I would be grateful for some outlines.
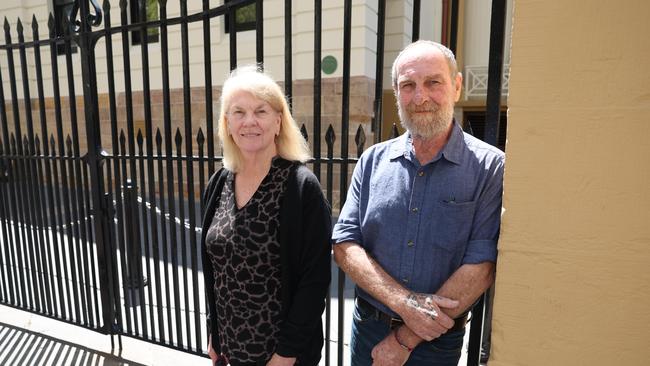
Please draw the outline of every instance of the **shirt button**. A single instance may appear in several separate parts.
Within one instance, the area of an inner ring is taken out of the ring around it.
[[[424,172],[423,171],[419,171],[418,174],[418,176],[422,177],[423,175],[424,177]]]
[[[408,283],[408,279],[407,278],[403,278],[402,281],[402,282],[407,283]]]
[[[413,247],[414,246],[414,242],[411,240],[410,239],[407,243],[407,244],[409,247]]]
[[[412,208],[412,212],[415,213],[419,212],[418,211],[418,209],[419,208],[416,207]]]

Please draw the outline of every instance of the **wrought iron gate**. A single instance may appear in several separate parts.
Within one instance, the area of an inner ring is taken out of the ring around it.
[[[264,62],[262,0],[234,0],[213,8],[204,0],[202,11],[188,15],[186,0],[180,0],[180,16],[167,18],[167,1],[158,0],[158,19],[147,20],[148,1],[140,1],[139,22],[129,22],[128,1],[119,1],[119,25],[114,25],[112,4],[76,0],[73,5],[71,21],[60,24],[51,16],[48,23],[49,38],[39,40],[39,23],[33,17],[31,40],[26,41],[24,25],[18,20],[16,42],[7,19],[4,23],[6,63],[0,71],[0,173],[0,230],[3,239],[0,254],[0,303],[72,323],[110,335],[125,335],[196,354],[205,354],[205,304],[198,248],[198,223],[202,209],[198,196],[222,159],[215,150],[212,69],[210,23],[228,16],[230,69],[238,64],[234,9],[256,3],[256,61]],[[331,126],[321,135],[321,0],[315,0],[313,119],[311,132],[303,125],[302,132],[312,144],[314,156],[311,166],[327,190],[326,196],[332,203],[337,189],[339,206],[345,201],[349,167],[364,150],[366,139],[363,128],[357,129],[354,157],[348,152],[351,27],[352,1],[344,0],[343,74],[341,126]],[[385,0],[379,0],[375,98],[374,141],[378,142],[381,135],[381,113]],[[203,86],[198,92],[191,87],[188,27],[194,22],[203,28]],[[343,365],[343,301],[338,302],[338,335],[331,334],[331,299],[327,298],[326,339],[337,339],[337,364]],[[285,17],[285,92],[292,96],[292,70],[291,17]],[[492,38],[502,45],[505,0],[494,0]],[[138,33],[141,90],[134,91],[134,69],[129,38]],[[162,89],[152,91],[150,53],[159,51]],[[170,87],[170,57],[180,57],[183,77],[181,89]],[[197,129],[191,98],[204,100],[204,125]],[[168,28],[180,27],[180,50],[171,51]],[[474,337],[470,349],[470,364],[477,364],[480,340]],[[138,126],[133,100],[143,99],[142,125]],[[151,28],[156,30],[160,44],[152,48],[147,37]],[[81,67],[82,95],[75,88],[75,69]],[[338,273],[337,294],[342,299],[346,277]],[[419,12],[416,0],[413,39],[418,39]],[[490,66],[490,75],[500,79],[500,64]],[[151,99],[161,98],[162,111],[152,110]],[[339,155],[334,152],[337,128],[341,139]],[[497,117],[487,125],[492,127],[498,120],[498,96],[490,105],[497,108]],[[108,86],[106,94],[98,95],[98,81]],[[97,50],[105,54],[105,64],[97,65]],[[481,316],[476,316],[472,328],[480,331]],[[98,68],[105,70],[106,79],[97,81]],[[330,365],[330,347],[325,347],[325,364]],[[291,14],[291,0],[286,0],[284,14]],[[162,114],[160,126],[152,123],[156,114]],[[116,50],[120,53],[122,64],[114,64]],[[116,82],[123,83],[123,93],[117,93]],[[79,53],[79,65],[73,62],[73,53]],[[41,59],[41,53],[49,54],[49,61]],[[8,76],[9,95],[3,85]],[[57,26],[65,31],[57,36]]]

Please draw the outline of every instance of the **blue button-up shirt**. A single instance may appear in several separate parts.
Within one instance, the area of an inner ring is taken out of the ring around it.
[[[503,152],[463,132],[455,123],[447,143],[431,161],[422,166],[416,158],[411,136],[408,132],[397,138],[373,146],[364,153],[356,165],[345,204],[333,232],[333,243],[354,242],[362,246],[381,266],[385,271],[407,288],[421,293],[435,293],[448,278],[462,265],[496,260],[501,210],[504,157]],[[359,295],[383,311],[395,315],[389,309],[357,287]]]

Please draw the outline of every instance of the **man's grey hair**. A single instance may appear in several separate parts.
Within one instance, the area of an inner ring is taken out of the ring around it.
[[[452,51],[448,48],[440,43],[428,40],[419,40],[406,46],[398,55],[393,62],[391,75],[393,88],[397,91],[397,84],[398,72],[397,68],[400,60],[403,55],[412,49],[423,46],[429,46],[433,47],[437,49],[442,53],[446,60],[450,70],[450,74],[452,83],[455,83],[457,71],[457,63],[454,55]]]

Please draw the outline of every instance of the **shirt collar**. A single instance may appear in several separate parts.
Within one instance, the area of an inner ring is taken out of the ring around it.
[[[464,141],[463,131],[454,119],[451,133],[449,140],[438,154],[432,161],[436,161],[442,157],[451,162],[456,164],[460,164]],[[413,150],[411,132],[407,131],[392,142],[389,154],[389,159],[395,159],[399,157],[403,157],[408,158]]]

